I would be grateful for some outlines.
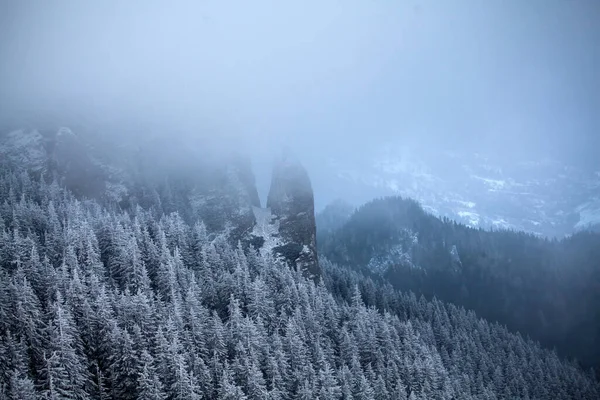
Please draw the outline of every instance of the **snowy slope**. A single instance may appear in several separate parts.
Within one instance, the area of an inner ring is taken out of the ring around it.
[[[256,221],[251,235],[265,239],[260,251],[260,254],[264,256],[273,254],[273,250],[274,248],[283,244],[279,234],[279,220],[274,217],[269,208],[253,207],[253,211]]]

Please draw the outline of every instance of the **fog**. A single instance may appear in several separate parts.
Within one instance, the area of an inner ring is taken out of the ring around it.
[[[262,185],[263,173],[273,154],[284,145],[293,148],[315,178],[326,166],[323,161],[332,158],[350,161],[387,144],[399,142],[427,148],[493,153],[509,159],[559,157],[574,162],[597,163],[600,129],[600,4],[595,0],[466,1],[361,1],[355,0],[255,1],[3,1],[0,6],[0,105],[3,121],[39,120],[80,121],[117,126],[127,123],[150,127],[164,135],[189,135],[233,146],[251,154]],[[317,181],[316,185],[326,191],[327,182]]]

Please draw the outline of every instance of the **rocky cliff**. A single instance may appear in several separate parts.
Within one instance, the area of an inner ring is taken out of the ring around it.
[[[239,155],[233,155],[198,171],[203,176],[197,176],[188,183],[191,189],[189,199],[193,215],[201,218],[210,232],[225,232],[235,246],[238,241],[246,242],[256,222],[253,211],[253,207],[261,207],[254,177],[249,159]]]
[[[310,180],[306,171],[299,162],[288,155],[284,155],[276,164],[273,170],[271,186],[267,201],[267,205],[279,225],[279,233],[283,244],[275,247],[273,251],[282,256],[291,264],[304,272],[306,276],[316,277],[320,275],[316,246],[316,227],[314,209],[314,196]]]

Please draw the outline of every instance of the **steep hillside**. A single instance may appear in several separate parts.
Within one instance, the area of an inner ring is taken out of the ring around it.
[[[415,201],[392,197],[373,201],[359,208],[342,228],[320,239],[319,252],[335,262],[366,270],[382,276],[397,288],[440,299],[474,310],[484,318],[506,324],[509,329],[528,335],[549,347],[556,347],[562,355],[577,358],[586,365],[600,366],[600,234],[583,232],[561,241],[541,239],[531,234],[508,231],[487,231],[468,227],[446,219],[441,220],[425,212]]]
[[[355,208],[341,199],[339,199],[327,205],[324,209],[316,214],[316,219],[318,234],[320,236],[330,233],[338,229],[345,224],[354,212]]]

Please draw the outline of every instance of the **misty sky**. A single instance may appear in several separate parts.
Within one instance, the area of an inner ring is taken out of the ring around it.
[[[177,132],[228,139],[243,149],[254,153],[259,164],[283,144],[294,147],[313,175],[323,167],[318,161],[330,156],[350,159],[388,142],[402,142],[472,151],[484,151],[531,157],[551,156],[594,162],[600,145],[600,0],[408,1],[376,0],[242,1],[225,0],[171,1],[21,1],[3,0],[0,4],[0,106],[4,117],[19,115],[80,115],[105,121],[126,119],[160,123],[166,134]]]

